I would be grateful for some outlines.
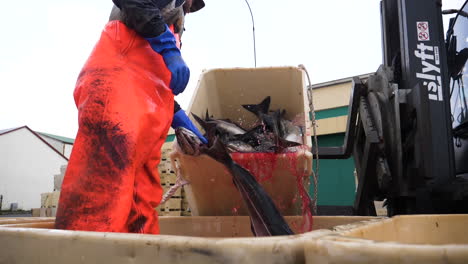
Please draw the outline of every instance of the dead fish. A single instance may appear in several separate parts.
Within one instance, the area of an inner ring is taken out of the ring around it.
[[[262,187],[256,180],[249,171],[245,169],[233,161],[224,145],[219,139],[215,139],[212,147],[201,151],[222,164],[228,169],[233,177],[233,180],[243,199],[249,212],[251,223],[251,230],[255,236],[269,236],[290,235],[294,234],[272,200]]]
[[[269,236],[290,235],[294,234],[272,200],[262,187],[256,180],[250,172],[233,161],[229,154],[227,149],[219,138],[210,138],[209,141],[213,143],[211,147],[204,145],[200,145],[201,140],[194,138],[191,132],[184,128],[176,128],[176,133],[177,141],[181,149],[185,154],[194,153],[198,153],[205,154],[224,165],[232,175],[234,184],[239,191],[248,210],[250,216],[252,233],[256,236]],[[198,148],[198,152],[193,150]]]
[[[279,116],[279,121],[278,119],[279,126],[280,136],[286,140],[289,141],[296,142],[302,145],[303,143],[303,138],[302,131],[300,127],[295,125],[290,121],[285,118],[286,110],[283,110]]]
[[[200,149],[203,144],[200,139],[196,134],[189,130],[183,127],[178,127],[180,128],[176,128],[175,132],[178,146],[179,146],[182,152],[183,153],[187,155],[196,156],[200,155]]]
[[[230,152],[236,152],[247,153],[256,152],[256,149],[247,143],[244,142],[239,140],[234,140],[236,141],[229,141],[226,143],[225,143],[227,148],[229,151]]]
[[[254,147],[257,152],[274,152],[276,153],[281,152],[285,149],[292,147],[296,147],[302,144],[293,141],[289,141],[279,137],[279,136],[272,132],[266,132],[263,126],[259,125],[250,130],[244,134],[236,136],[237,140],[245,142]]]
[[[261,103],[257,104],[246,104],[242,105],[242,107],[256,115],[263,124],[265,124],[266,128],[271,131],[277,135],[279,135],[279,127],[278,122],[277,113],[273,112],[273,114],[270,114],[269,108],[270,108],[271,97],[267,96]]]
[[[192,115],[195,119],[206,132],[210,131],[213,127],[217,127],[215,128],[220,132],[224,134],[228,134],[229,136],[236,135],[244,134],[246,131],[238,126],[234,124],[224,120],[209,119],[211,120],[207,121],[204,120],[198,116],[192,113]]]

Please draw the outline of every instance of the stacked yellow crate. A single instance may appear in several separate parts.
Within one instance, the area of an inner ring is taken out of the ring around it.
[[[55,217],[58,205],[60,195],[60,191],[53,191],[55,192],[46,193],[42,193],[41,196],[41,208],[33,208],[32,211],[32,216],[35,217]]]

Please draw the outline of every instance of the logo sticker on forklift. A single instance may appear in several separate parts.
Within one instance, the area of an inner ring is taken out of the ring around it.
[[[416,49],[413,54],[418,58],[421,64],[421,68],[420,72],[416,72],[416,77],[421,81],[423,86],[428,90],[428,94],[429,100],[436,101],[443,101],[442,84],[441,77],[440,60],[440,56],[439,47],[435,46],[427,45],[422,42],[419,42]]]
[[[428,99],[432,101],[436,101],[440,102],[444,100],[443,95],[443,90],[441,76],[441,67],[439,47],[430,44],[429,23],[426,21],[416,21],[418,40],[414,54],[419,60],[421,69],[416,72],[416,76],[422,85],[422,87],[428,91]]]
[[[417,28],[418,40],[421,41],[430,41],[429,28],[429,23],[426,21],[420,21],[415,23],[417,23]]]

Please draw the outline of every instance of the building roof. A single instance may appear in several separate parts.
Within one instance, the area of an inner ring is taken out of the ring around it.
[[[74,139],[61,136],[59,136],[42,132],[36,132],[39,134],[43,136],[51,138],[62,142],[68,144],[74,144]]]
[[[13,128],[0,130],[0,136],[19,130],[24,128],[28,130],[39,139],[49,147],[55,152],[66,160],[68,161],[68,158],[66,157],[51,145],[45,140],[36,132],[31,129],[27,126],[21,126],[23,127],[19,127]]]
[[[313,84],[311,86],[312,89],[317,89],[334,85],[350,82],[352,81],[354,77],[357,77],[361,79],[361,80],[366,79],[371,75],[374,73],[368,73],[366,74],[344,78],[321,83]]]
[[[11,131],[16,130],[22,127],[14,127],[16,128],[12,128],[0,130],[0,135],[7,133]]]

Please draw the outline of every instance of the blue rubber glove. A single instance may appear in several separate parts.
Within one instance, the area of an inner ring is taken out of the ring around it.
[[[183,127],[195,133],[205,145],[208,143],[207,139],[202,135],[195,125],[194,125],[186,114],[184,110],[181,109],[174,114],[173,120],[171,125],[173,129],[175,129],[179,127]]]
[[[156,37],[149,38],[145,38],[150,44],[153,50],[158,53],[162,56],[167,67],[171,73],[170,87],[174,95],[177,95],[185,90],[190,77],[190,73],[189,69],[182,58],[179,48],[176,45],[176,41],[175,37],[166,24],[165,26],[167,30],[160,35]]]

